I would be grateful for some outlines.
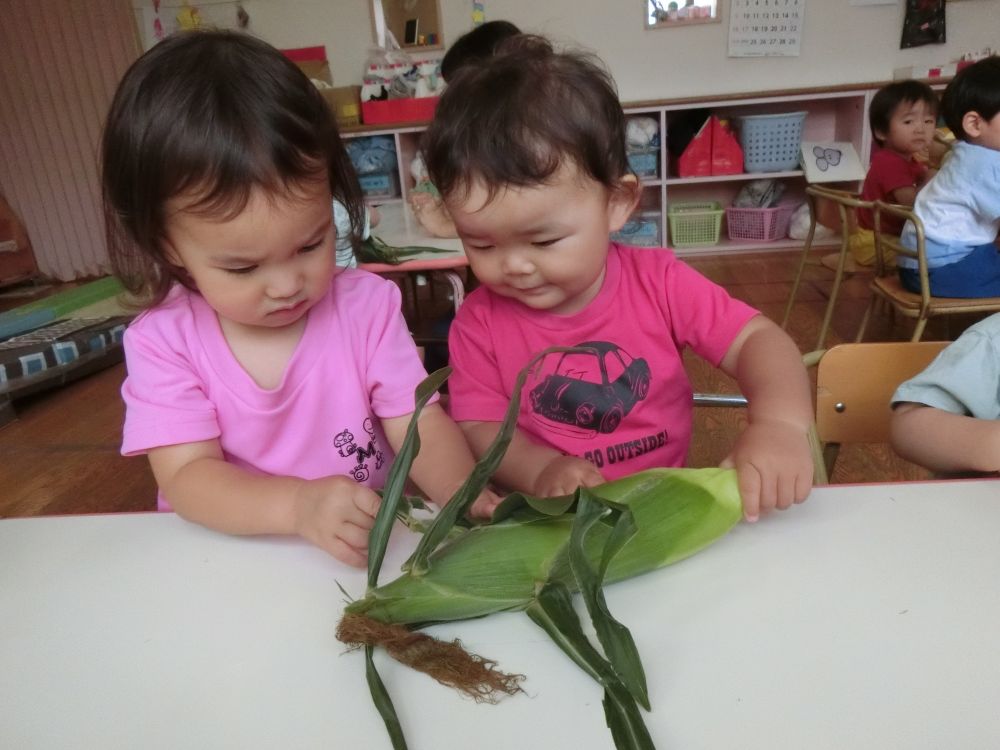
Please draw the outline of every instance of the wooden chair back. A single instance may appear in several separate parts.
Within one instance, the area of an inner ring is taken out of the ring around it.
[[[825,217],[824,225],[837,224],[840,228],[841,238],[838,262],[815,348],[820,350],[824,346],[844,274],[849,251],[849,237],[857,225],[856,212],[858,208],[874,209],[874,203],[861,200],[857,193],[816,185],[809,185],[806,189],[806,195],[810,208],[810,227],[805,241],[797,270],[785,309],[781,325],[783,329],[787,328],[800,285],[804,269],[810,254],[818,220],[822,213]],[[836,208],[836,221],[828,216],[829,211],[823,211],[824,202]]]
[[[816,419],[818,437],[824,445],[850,443],[888,443],[891,412],[890,399],[899,384],[924,370],[949,342],[887,342],[845,344],[832,347],[820,359],[817,372]]]
[[[909,207],[874,201],[875,219],[876,274],[871,283],[872,299],[864,315],[856,340],[862,341],[875,304],[879,300],[885,300],[902,316],[915,319],[915,325],[911,341],[919,341],[929,319],[935,316],[1000,311],[1000,297],[976,298],[955,298],[935,297],[931,295],[926,255],[924,226],[917,215]],[[916,249],[907,248],[897,237],[880,233],[880,228],[888,214],[911,222],[915,231]],[[912,258],[917,264],[920,291],[916,293],[909,290],[902,285],[892,259],[893,252],[898,257]]]

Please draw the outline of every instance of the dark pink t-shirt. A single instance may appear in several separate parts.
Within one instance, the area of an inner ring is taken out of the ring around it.
[[[892,192],[900,188],[916,186],[928,168],[912,158],[908,158],[888,148],[881,148],[873,153],[869,169],[862,189],[861,198],[866,201],[878,201],[892,202]],[[882,230],[883,234],[901,235],[904,220],[884,214]],[[874,230],[873,212],[866,209],[858,209],[858,223],[862,228]]]
[[[670,250],[610,245],[605,278],[598,296],[581,312],[566,317],[533,310],[481,287],[470,295],[456,317],[449,336],[450,362],[454,370],[450,385],[450,411],[457,421],[501,421],[512,395],[517,374],[536,353],[552,346],[585,346],[586,353],[548,355],[524,387],[518,425],[532,439],[593,462],[609,480],[654,467],[684,466],[691,436],[692,390],[681,357],[686,347],[718,366],[737,334],[757,312],[677,259]]]

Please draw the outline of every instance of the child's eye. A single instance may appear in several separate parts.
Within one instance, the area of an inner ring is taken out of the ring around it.
[[[238,275],[245,275],[250,273],[257,269],[256,264],[251,266],[242,267],[236,268],[228,268],[222,269],[228,273]]]
[[[467,244],[467,248],[478,251],[485,251],[490,249],[494,247],[493,245],[485,245]]]
[[[300,250],[301,253],[307,253],[317,249],[322,245],[322,240],[309,245],[303,246]]]
[[[551,239],[535,241],[532,244],[537,247],[547,247],[552,245],[559,241],[559,238],[555,238]]]

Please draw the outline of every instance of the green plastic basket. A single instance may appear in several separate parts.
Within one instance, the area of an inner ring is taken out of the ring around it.
[[[708,202],[679,203],[671,205],[668,211],[668,219],[671,238],[670,246],[677,247],[718,244],[722,219],[725,212],[719,202]]]

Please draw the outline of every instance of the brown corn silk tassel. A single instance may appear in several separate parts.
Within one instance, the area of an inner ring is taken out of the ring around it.
[[[350,647],[381,646],[398,662],[429,675],[442,684],[459,690],[478,702],[497,703],[500,694],[512,695],[523,691],[519,684],[526,676],[518,674],[508,674],[496,669],[497,663],[466,651],[458,640],[446,642],[421,633],[414,632],[399,624],[385,624],[362,615],[350,614],[344,616],[338,625],[336,637]]]

